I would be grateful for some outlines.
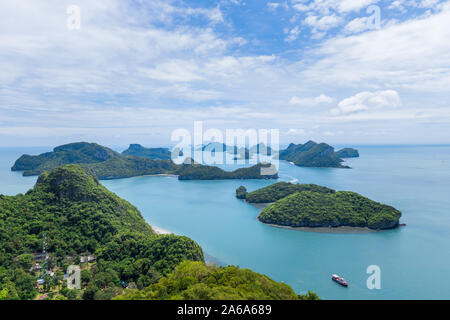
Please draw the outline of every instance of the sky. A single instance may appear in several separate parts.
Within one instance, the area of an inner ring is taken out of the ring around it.
[[[204,129],[279,129],[281,144],[305,142],[310,139],[331,144],[438,144],[450,142],[450,1],[428,0],[286,0],[282,1],[246,0],[145,0],[26,0],[16,1],[0,0],[0,146],[51,146],[78,141],[95,142],[109,146],[140,143],[146,146],[167,146],[175,144],[170,138],[174,129],[185,128],[192,132],[194,121],[203,121]]]

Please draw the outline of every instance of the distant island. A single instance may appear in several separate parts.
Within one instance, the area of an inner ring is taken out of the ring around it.
[[[276,173],[272,175],[261,175],[261,169],[264,167],[268,168],[270,164],[259,163],[259,164],[246,168],[240,168],[235,170],[231,172],[225,171],[217,167],[200,165],[195,164],[191,165],[183,165],[182,169],[179,170],[179,180],[214,180],[237,179],[278,179],[278,174]]]
[[[177,298],[202,300],[207,299],[317,299],[317,294],[297,295],[289,286],[247,269],[235,267],[218,267],[206,265],[201,247],[193,240],[185,236],[156,234],[133,205],[119,197],[102,186],[92,170],[76,165],[64,165],[40,175],[33,189],[16,196],[0,196],[0,284],[1,300],[33,300],[43,296],[46,300],[108,300],[120,295],[119,299],[173,299]],[[62,285],[69,265],[81,265],[81,287],[77,289]],[[38,282],[41,293],[35,288]]]
[[[358,150],[351,148],[345,148],[336,152],[336,155],[341,158],[355,158],[359,157],[359,154]]]
[[[52,170],[62,165],[69,164],[78,164],[86,168],[93,170],[98,178],[102,180],[124,178],[147,175],[157,175],[161,174],[176,175],[181,180],[209,180],[232,179],[278,179],[278,174],[268,175],[261,175],[260,170],[264,164],[258,164],[248,168],[242,168],[229,172],[217,167],[207,166],[195,163],[191,160],[184,164],[175,164],[171,159],[153,159],[146,157],[121,154],[106,147],[93,143],[79,142],[65,145],[54,148],[53,152],[48,152],[37,156],[27,155],[23,155],[16,161],[11,169],[13,171],[23,171],[24,176],[38,175],[43,172]],[[136,146],[130,149],[134,150],[148,151]]]
[[[341,163],[345,161],[340,157],[343,155],[347,155],[350,151],[350,149],[345,149],[335,152],[333,147],[325,143],[321,143],[319,144],[313,141],[309,141],[304,144],[290,144],[287,149],[280,151],[279,158],[281,160],[285,160],[293,163],[298,166],[309,167],[322,167],[345,168],[351,168]],[[353,150],[357,152],[355,149],[351,149],[354,156]]]
[[[252,192],[248,193],[243,185],[236,190],[237,197],[251,203],[267,204],[258,217],[261,222],[274,225],[291,227],[295,228],[300,227],[314,228],[323,227],[333,228],[340,227],[358,227],[379,230],[399,227],[400,211],[390,206],[376,202],[353,192],[343,191],[337,191],[324,187],[311,184],[294,184],[286,182],[279,182]]]
[[[129,148],[123,151],[121,155],[129,156],[127,155],[143,157],[153,159],[163,159],[170,160],[171,158],[171,153],[168,148],[146,148],[139,144],[130,144]]]
[[[270,156],[273,152],[270,146],[266,146],[263,142],[256,145],[254,145],[249,148],[242,147],[238,148],[237,146],[227,146],[226,144],[217,142],[211,142],[201,147],[201,150],[205,152],[219,152],[231,154],[235,156],[234,160],[247,160],[253,157],[254,155],[259,154]]]

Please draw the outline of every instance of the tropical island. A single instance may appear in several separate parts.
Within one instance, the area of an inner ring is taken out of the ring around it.
[[[311,184],[294,184],[286,182],[279,182],[252,192],[248,193],[243,185],[236,190],[236,195],[239,199],[243,199],[249,203],[263,203],[268,205],[259,213],[258,220],[267,224],[296,228],[327,228],[350,227],[366,228],[376,230],[398,228],[401,215],[400,211],[390,206],[376,202],[354,192],[344,191],[337,191],[324,187]]]
[[[163,159],[170,160],[171,158],[171,153],[168,148],[146,148],[139,144],[130,144],[128,149],[124,150],[121,155],[130,156],[135,156],[153,159]]]
[[[359,151],[353,148],[345,148],[336,152],[336,155],[341,158],[355,158],[359,157]]]
[[[252,146],[250,148],[233,146],[229,146],[223,143],[215,142],[211,142],[202,146],[200,150],[204,152],[209,152],[214,153],[218,152],[231,154],[235,156],[234,160],[247,160],[251,158],[256,154],[260,154],[269,156],[273,154],[273,152],[270,146],[266,146],[263,142]]]
[[[259,163],[255,165],[247,168],[240,168],[230,172],[229,171],[225,171],[217,167],[194,164],[190,165],[182,165],[182,167],[179,171],[179,180],[215,180],[238,179],[278,179],[278,172],[270,175],[261,175],[263,168],[269,168],[271,164],[267,163]]]
[[[238,169],[232,172],[229,172],[217,167],[207,166],[195,163],[192,159],[186,159],[185,163],[181,164],[175,164],[171,159],[152,159],[148,157],[121,154],[111,149],[94,143],[80,142],[63,145],[55,148],[52,152],[48,152],[37,156],[29,155],[23,155],[16,161],[11,169],[13,171],[23,171],[24,176],[38,175],[43,172],[49,171],[62,165],[69,164],[79,164],[85,168],[93,170],[100,180],[115,179],[147,175],[175,175],[181,180],[208,180],[231,179],[278,179],[278,174],[268,175],[262,175],[260,169],[266,164],[258,164],[251,167]],[[147,151],[135,146],[131,150],[140,150],[148,155]],[[130,147],[126,153],[131,153]]]
[[[319,144],[313,141],[309,141],[304,144],[297,144],[291,143],[288,148],[280,151],[279,155],[279,159],[288,161],[298,166],[307,167],[321,167],[344,168],[351,168],[341,163],[345,161],[341,158],[346,158],[347,153],[352,152],[353,156],[357,150],[348,148],[335,152],[333,147],[325,143],[321,143]]]
[[[34,187],[25,194],[14,196],[0,196],[0,300],[40,298],[56,300],[79,299],[97,299],[106,300],[118,296],[122,299],[219,299],[317,299],[313,292],[299,297],[287,284],[276,282],[263,275],[234,267],[218,267],[205,265],[203,251],[197,243],[184,236],[156,234],[133,205],[119,197],[102,186],[92,170],[76,165],[65,165],[40,175]],[[81,279],[80,288],[71,288],[64,279],[68,265],[78,265],[81,269]]]

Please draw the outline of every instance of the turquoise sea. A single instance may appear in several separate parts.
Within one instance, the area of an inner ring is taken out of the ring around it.
[[[257,221],[258,209],[235,198],[235,189],[242,184],[250,191],[275,182],[271,181],[242,180],[238,181],[180,181],[172,177],[140,177],[102,182],[106,187],[137,206],[150,224],[177,234],[189,236],[200,244],[206,253],[221,263],[236,265],[266,274],[275,279],[290,284],[299,294],[311,290],[317,292],[322,299],[450,299],[450,146],[357,146],[362,157],[354,159],[347,162],[353,169],[300,168],[280,161],[280,180],[319,184],[339,190],[355,191],[370,198],[394,206],[403,212],[401,222],[408,225],[395,230],[357,234],[330,234],[282,229],[265,225]],[[36,177],[23,178],[20,173],[9,171],[14,160],[23,153],[36,154],[52,148],[0,148],[0,193],[11,195],[25,191],[34,185]],[[378,265],[381,269],[381,290],[369,290],[366,285],[367,276],[366,270],[369,265]],[[349,287],[344,289],[330,280],[331,273],[336,273],[348,279]]]

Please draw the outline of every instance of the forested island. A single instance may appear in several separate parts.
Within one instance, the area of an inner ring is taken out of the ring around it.
[[[63,300],[68,299],[110,299],[118,295],[123,299],[164,299],[175,298],[198,299],[314,299],[318,297],[313,293],[299,297],[288,285],[275,282],[268,277],[234,267],[210,267],[205,265],[202,249],[192,240],[184,236],[156,234],[135,207],[102,186],[92,170],[76,165],[65,165],[48,172],[41,173],[33,189],[23,195],[11,196],[0,195],[0,299],[36,299],[40,294],[47,299]],[[69,289],[63,280],[68,266],[77,263],[81,268],[81,289]],[[41,286],[38,292],[35,286],[39,279]],[[87,255],[93,259],[83,260]]]
[[[209,152],[213,153],[218,152],[226,153],[234,155],[236,160],[247,160],[258,154],[266,155],[269,156],[273,154],[273,152],[270,146],[266,146],[263,142],[252,146],[250,148],[233,146],[228,146],[224,143],[212,142],[202,146],[201,150],[204,152]]]
[[[359,154],[358,150],[351,148],[345,148],[336,152],[336,155],[341,158],[355,158],[359,157]]]
[[[357,150],[348,148],[335,152],[333,147],[325,143],[321,143],[319,144],[313,141],[309,141],[304,144],[297,144],[291,143],[286,150],[280,150],[279,159],[291,162],[298,166],[309,167],[322,167],[345,168],[351,168],[341,163],[345,161],[341,158],[349,157],[348,154],[355,156],[355,151],[357,154]]]
[[[195,164],[191,165],[184,165],[179,171],[179,180],[214,180],[237,179],[278,179],[278,172],[271,175],[261,175],[262,168],[269,168],[270,164],[259,163],[259,164],[246,168],[240,168],[230,172],[229,171],[225,171],[217,167],[200,165]]]
[[[170,160],[171,158],[171,153],[168,148],[146,148],[139,144],[130,144],[128,149],[124,150],[121,155],[130,156],[128,155],[154,159],[163,159]]]
[[[54,148],[53,152],[48,152],[37,156],[27,155],[23,155],[16,161],[11,170],[16,171],[23,171],[23,176],[38,175],[42,172],[49,171],[62,165],[67,164],[78,164],[94,171],[96,175],[100,180],[125,178],[138,176],[163,174],[176,175],[181,180],[208,180],[231,179],[274,179],[278,178],[278,174],[268,175],[262,175],[259,169],[265,164],[258,164],[252,167],[238,169],[232,172],[229,172],[217,167],[207,166],[194,163],[191,158],[186,160],[184,164],[175,164],[171,159],[152,159],[148,157],[121,154],[103,146],[93,143],[80,142],[65,145]],[[133,151],[139,149],[144,153],[148,152],[137,147],[132,147]],[[131,153],[130,149],[125,153]]]
[[[274,225],[293,227],[306,227],[310,228],[325,227],[359,227],[373,229],[390,229],[398,227],[401,215],[400,211],[390,206],[376,202],[353,192],[335,190],[312,184],[295,184],[284,182],[279,182],[252,192],[248,193],[243,185],[236,190],[236,196],[250,203],[264,203],[269,205],[262,210],[258,217],[261,222]]]

